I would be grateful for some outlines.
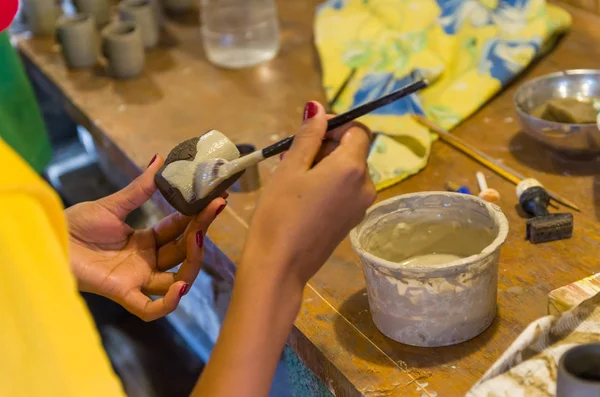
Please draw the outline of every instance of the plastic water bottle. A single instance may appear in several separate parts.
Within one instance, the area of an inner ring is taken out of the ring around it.
[[[240,68],[252,66],[271,59],[276,55],[279,49],[279,26],[276,6],[274,0],[201,0],[201,19],[204,48],[208,58],[214,64],[228,68]]]

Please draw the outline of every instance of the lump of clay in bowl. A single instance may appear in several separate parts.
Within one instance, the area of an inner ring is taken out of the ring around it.
[[[596,111],[590,101],[584,101],[573,98],[558,98],[547,101],[544,105],[540,115],[538,117],[550,121],[572,124],[592,124],[596,122]]]

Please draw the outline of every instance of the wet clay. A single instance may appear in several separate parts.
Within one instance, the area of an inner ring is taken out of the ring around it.
[[[461,256],[450,254],[436,253],[428,254],[415,256],[408,259],[400,263],[400,266],[406,267],[407,266],[437,266],[453,261],[464,258]]]
[[[392,216],[384,218],[370,229],[369,233],[364,237],[364,246],[367,251],[380,258],[396,263],[398,267],[415,266],[435,266],[477,254],[492,242],[497,232],[491,224],[486,227],[484,222],[479,219],[454,220],[452,212],[442,211],[421,211],[402,215],[400,222]],[[471,217],[481,217],[474,213]],[[446,219],[445,213],[450,218]]]
[[[496,316],[496,305],[499,250],[508,232],[508,222],[498,207],[475,196],[442,192],[431,192],[399,196],[382,202],[371,208],[363,221],[350,234],[351,243],[363,262],[370,309],[375,324],[382,333],[398,342],[418,346],[442,346],[455,344],[472,338],[485,330]]]
[[[254,166],[264,159],[264,158],[259,150],[248,155],[238,158],[233,161],[228,161],[222,158],[206,160],[200,163],[197,168],[195,178],[195,190],[197,198],[206,198],[215,188],[234,175],[245,170],[249,167]]]
[[[596,123],[596,111],[593,106],[592,98],[585,99],[567,98],[556,98],[550,100],[533,110],[531,115],[545,120],[563,123],[574,124],[592,124]]]

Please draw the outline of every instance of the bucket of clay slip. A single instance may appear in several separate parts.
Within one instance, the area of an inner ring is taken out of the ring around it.
[[[452,345],[471,339],[482,332],[491,324],[496,314],[498,260],[501,247],[508,233],[508,222],[500,208],[471,195],[441,192],[429,192],[398,196],[382,202],[371,208],[361,223],[350,234],[351,243],[363,262],[371,315],[378,329],[393,340],[410,345],[430,347]]]

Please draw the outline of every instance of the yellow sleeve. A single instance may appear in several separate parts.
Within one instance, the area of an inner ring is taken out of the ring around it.
[[[0,354],[3,364],[0,374],[0,396],[91,396],[123,396],[124,392],[103,349],[92,318],[77,290],[76,282],[69,269],[67,230],[59,197],[0,139]]]

